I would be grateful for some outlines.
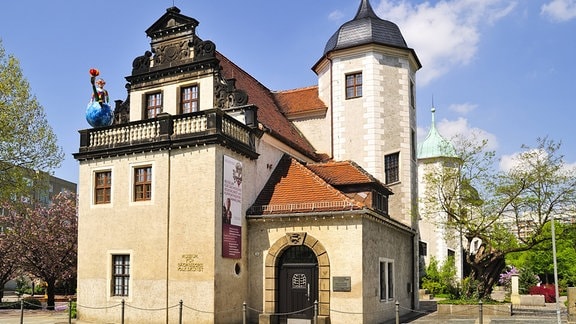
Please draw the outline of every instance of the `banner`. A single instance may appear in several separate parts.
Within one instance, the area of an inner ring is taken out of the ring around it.
[[[242,163],[224,154],[223,159],[223,179],[222,212],[222,257],[237,259],[241,258],[242,206]]]

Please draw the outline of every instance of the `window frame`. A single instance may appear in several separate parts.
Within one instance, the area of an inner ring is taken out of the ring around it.
[[[145,113],[146,119],[150,119],[155,118],[161,113],[163,112],[163,92],[161,91],[156,91],[154,92],[146,93],[145,96]],[[158,99],[159,103],[158,102],[154,102],[154,104],[151,104],[151,100],[154,96],[154,99]]]
[[[396,295],[395,288],[396,290],[395,273],[394,260],[385,258],[379,258],[379,296],[381,302],[388,302],[393,301]]]
[[[180,87],[179,94],[179,109],[181,114],[196,112],[200,111],[200,89],[199,84],[191,84],[184,86]],[[186,90],[190,90],[190,99],[185,98]],[[189,110],[184,106],[189,103],[190,107]]]
[[[112,170],[109,169],[105,170],[98,170],[94,172],[94,204],[99,205],[112,203],[111,202],[112,193],[111,195],[112,188]],[[108,176],[104,179],[108,179],[108,183],[103,185],[99,185],[99,181],[98,176],[102,174],[108,174]],[[103,196],[99,195],[99,191],[103,191],[104,193],[102,201],[98,198]]]
[[[131,272],[131,254],[124,254],[116,253],[111,255],[111,280],[110,293],[112,297],[126,297],[130,296]],[[120,263],[117,263],[117,258],[122,258]],[[117,273],[117,266],[119,266],[121,271]]]
[[[350,99],[359,98],[363,96],[363,80],[362,71],[354,72],[345,74],[345,98],[346,100]],[[349,79],[350,77],[353,83],[349,84]],[[357,81],[359,77],[359,83]],[[350,89],[351,93],[348,93]]]
[[[134,202],[138,202],[151,201],[152,199],[153,167],[150,163],[145,165],[140,165],[132,167],[132,176],[133,184],[132,186],[133,190],[133,194],[132,198]],[[139,171],[143,170],[146,169],[144,173],[144,179],[139,181]]]
[[[400,182],[400,151],[391,153],[384,155],[384,168],[385,184],[391,184]],[[390,161],[388,160],[395,157],[395,161]],[[391,165],[391,162],[395,162],[396,163]]]

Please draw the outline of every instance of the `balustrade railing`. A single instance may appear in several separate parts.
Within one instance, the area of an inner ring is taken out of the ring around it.
[[[89,129],[80,131],[81,137],[80,153],[128,147],[132,145],[159,142],[169,142],[176,139],[181,142],[188,139],[203,138],[216,135],[231,139],[246,146],[250,150],[254,150],[254,135],[251,128],[218,109],[214,109],[183,115],[160,114],[156,119],[144,120],[106,127]]]

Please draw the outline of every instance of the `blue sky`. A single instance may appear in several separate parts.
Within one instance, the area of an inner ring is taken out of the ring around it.
[[[3,2],[0,14],[0,38],[7,53],[19,59],[24,74],[47,115],[66,156],[61,168],[55,170],[55,176],[74,182],[78,181],[78,162],[71,157],[79,148],[79,130],[89,128],[83,114],[91,93],[88,71],[91,67],[99,68],[112,100],[125,100],[125,77],[130,74],[133,59],[150,49],[145,32],[173,4],[180,8],[182,14],[196,18],[200,23],[196,32],[201,38],[215,42],[218,50],[273,91],[316,85],[316,77],[311,68],[321,56],[327,40],[344,23],[353,18],[361,0],[300,0],[282,1],[256,0],[248,2],[223,0],[199,1],[167,0],[144,1],[136,0],[64,1],[19,0]],[[576,118],[576,83],[572,80],[576,70],[573,60],[576,56],[576,0],[459,0],[427,1],[369,0],[379,16],[398,24],[409,46],[414,48],[423,65],[417,76],[417,95],[419,138],[425,137],[431,119],[430,108],[435,102],[437,127],[447,139],[459,133],[476,132],[489,139],[490,145],[505,161],[520,150],[522,144],[535,145],[536,138],[545,136],[563,143],[562,151],[569,163],[576,163],[576,137],[573,132]]]

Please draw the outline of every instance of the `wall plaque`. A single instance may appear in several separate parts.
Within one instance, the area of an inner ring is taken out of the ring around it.
[[[203,271],[204,264],[202,263],[195,262],[199,255],[195,254],[186,254],[182,255],[182,260],[183,261],[178,263],[178,271],[200,272],[204,272]]]
[[[351,277],[349,276],[342,276],[336,277],[336,276],[332,278],[333,285],[333,289],[332,287],[333,292],[350,292],[351,290]]]

